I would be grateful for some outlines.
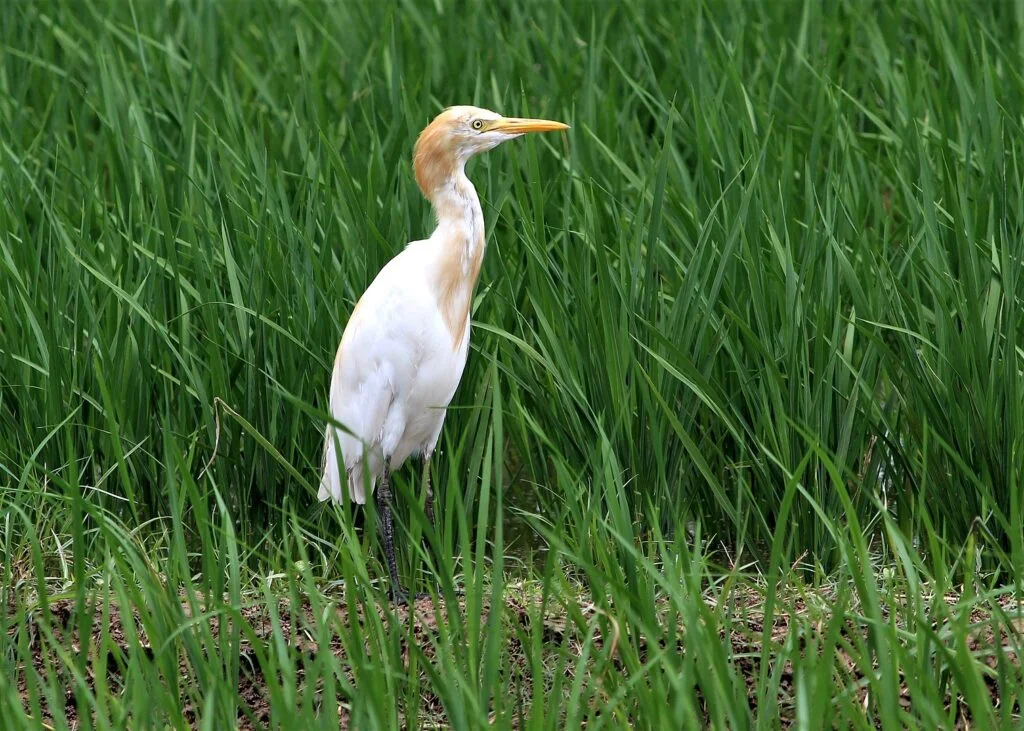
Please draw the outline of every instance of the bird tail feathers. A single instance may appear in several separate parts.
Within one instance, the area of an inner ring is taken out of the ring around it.
[[[321,480],[318,492],[318,500],[323,501],[331,499],[339,503],[342,499],[342,488],[343,484],[342,475],[345,474],[350,498],[355,504],[365,504],[365,490],[363,482],[364,470],[361,461],[356,463],[351,469],[345,470],[344,463],[339,457],[338,449],[340,435],[335,435],[334,431],[329,425],[326,430],[324,454]]]

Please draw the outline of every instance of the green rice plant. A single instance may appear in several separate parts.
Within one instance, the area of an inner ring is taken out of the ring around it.
[[[1020,724],[1020,590],[1024,551],[1024,353],[1022,349],[1021,14],[1015,4],[921,0],[910,2],[526,2],[133,2],[49,0],[0,6],[0,607],[0,727],[550,728],[1009,727]],[[433,221],[411,175],[411,142],[430,116],[452,102],[569,120],[573,129],[471,164],[487,217],[488,251],[474,305],[473,350],[432,467],[440,522],[426,522],[417,465],[395,475],[402,581],[429,595],[408,611],[385,603],[375,512],[314,501],[330,364],[349,311],[374,274],[407,241],[428,235]]]

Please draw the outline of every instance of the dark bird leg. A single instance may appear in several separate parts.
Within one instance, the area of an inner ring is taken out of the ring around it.
[[[381,483],[376,495],[376,505],[380,519],[386,557],[391,583],[390,595],[393,602],[400,605],[408,603],[408,596],[401,587],[397,567],[394,544],[394,531],[390,506],[392,499],[390,484],[390,459],[386,457],[381,478]]]
[[[429,520],[432,528],[436,531],[436,527],[434,508],[434,497],[431,482],[430,468],[431,462],[431,455],[426,453],[424,457],[423,474],[423,481],[425,497],[425,513]],[[455,596],[462,596],[463,592],[460,590],[455,590]],[[439,591],[441,586],[438,586]]]
[[[433,491],[431,485],[431,477],[430,473],[431,453],[425,453],[423,461],[423,481],[424,497],[425,501],[424,505],[425,513],[430,523],[432,529],[436,531],[436,527],[434,511]],[[427,550],[430,550],[430,540],[426,539]]]
[[[425,497],[425,513],[432,527],[436,529],[433,494],[431,483],[430,469],[431,459],[430,455],[426,455],[424,459],[423,472],[423,478]]]

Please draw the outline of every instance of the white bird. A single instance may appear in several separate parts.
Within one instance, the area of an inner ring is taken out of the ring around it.
[[[547,120],[503,117],[491,111],[471,106],[457,106],[444,110],[421,132],[414,149],[413,166],[419,188],[433,206],[438,226],[428,239],[411,242],[380,270],[351,313],[336,354],[329,395],[329,414],[349,431],[327,425],[319,499],[341,501],[344,489],[353,503],[365,504],[367,487],[372,493],[379,478],[376,498],[394,601],[407,601],[398,577],[394,548],[389,472],[417,453],[423,456],[426,479],[426,513],[433,523],[433,501],[429,481],[429,460],[437,444],[449,404],[459,384],[467,358],[470,336],[470,308],[485,249],[484,221],[478,194],[465,172],[465,164],[473,156],[526,133],[563,130],[569,125]]]

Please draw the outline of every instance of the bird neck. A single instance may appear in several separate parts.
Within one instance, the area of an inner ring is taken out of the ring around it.
[[[468,255],[472,255],[478,248],[482,248],[484,240],[484,229],[482,209],[476,189],[460,165],[446,180],[433,191],[430,197],[437,221],[437,232],[450,232],[454,238],[460,238],[459,245],[464,246]]]
[[[468,316],[474,288],[480,272],[485,246],[484,222],[480,201],[474,186],[465,174],[463,166],[458,164],[450,175],[431,191],[430,199],[437,219],[437,227],[430,240],[436,245],[437,261],[437,287],[440,308],[455,344],[461,343]]]

